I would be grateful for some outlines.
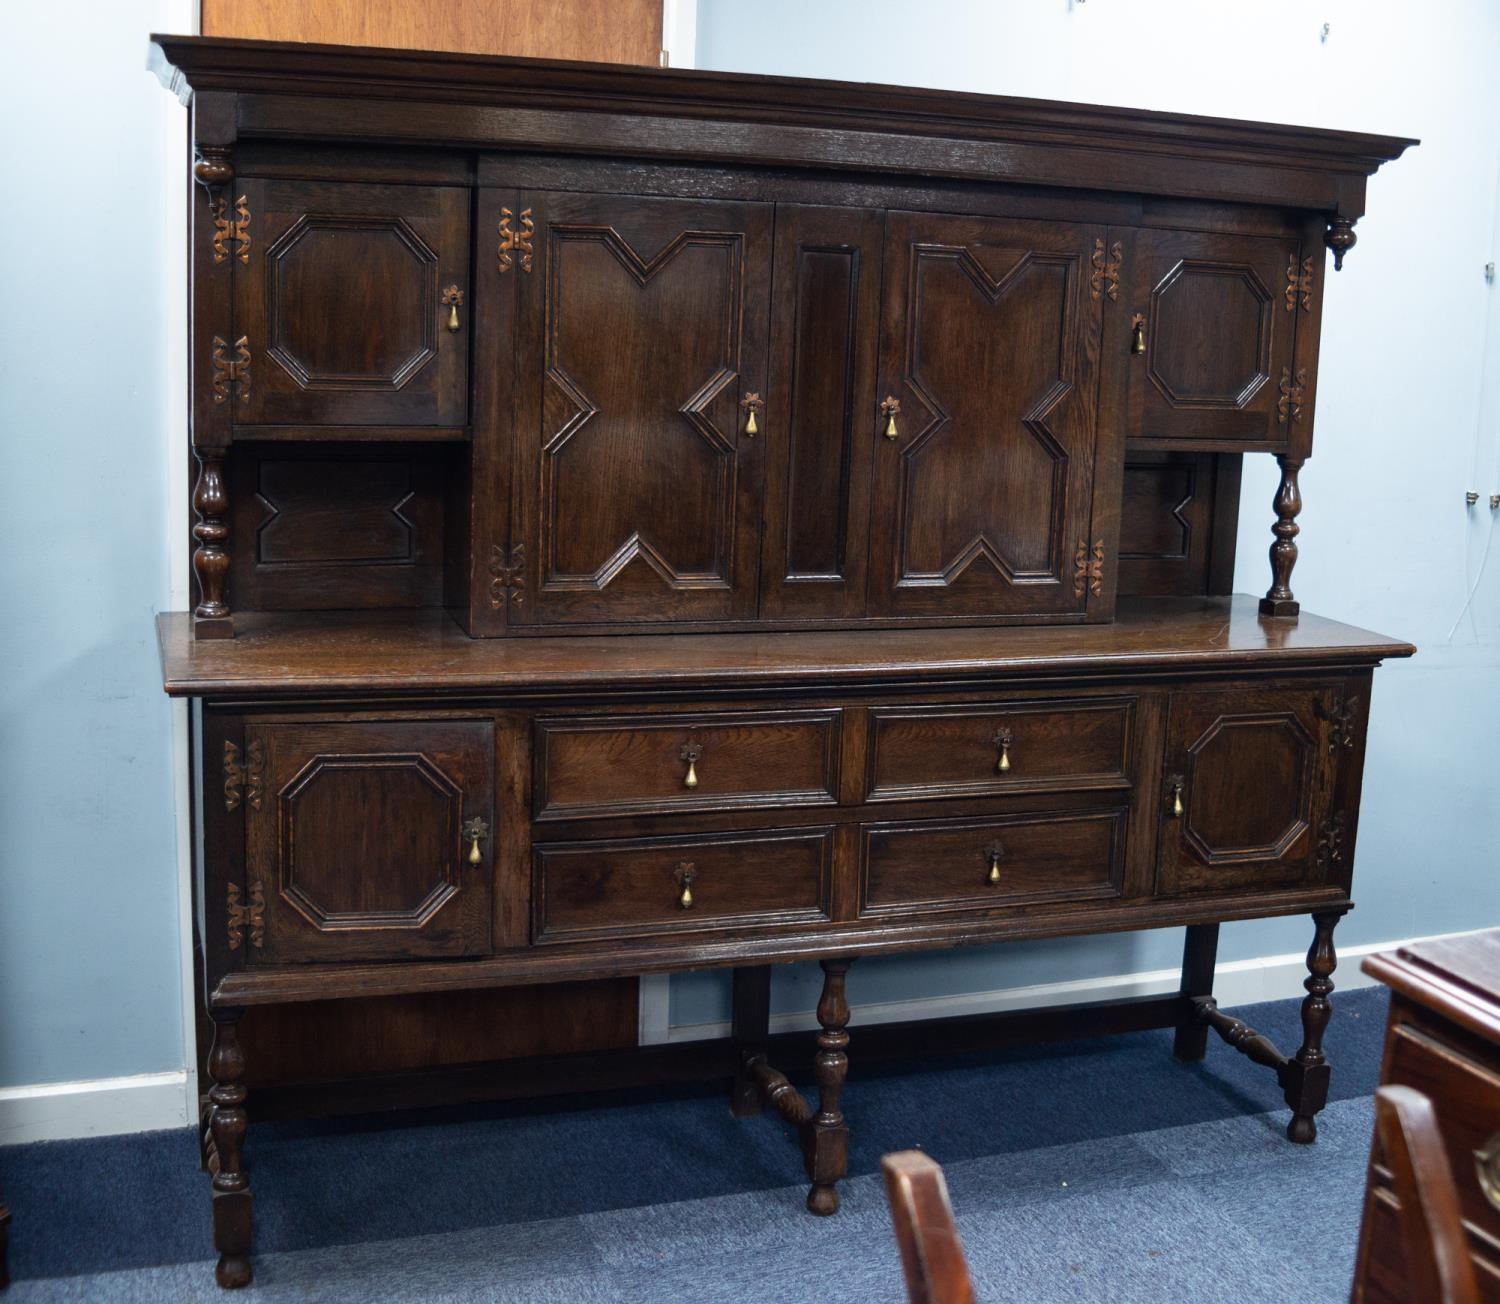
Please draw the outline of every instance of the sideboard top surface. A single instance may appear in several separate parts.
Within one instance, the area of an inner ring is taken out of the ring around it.
[[[1304,612],[1296,622],[1261,618],[1252,596],[1123,599],[1115,623],[1087,626],[921,629],[845,632],[745,633],[472,640],[443,612],[243,614],[234,640],[193,640],[189,613],[164,613],[157,618],[165,690],[172,695],[209,698],[251,695],[300,696],[369,691],[414,693],[640,687],[758,687],[822,683],[934,682],[1044,673],[1049,675],[1177,668],[1229,669],[1373,662],[1414,654],[1413,645]]]

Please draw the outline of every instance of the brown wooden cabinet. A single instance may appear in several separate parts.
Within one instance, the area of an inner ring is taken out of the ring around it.
[[[1371,672],[1409,645],[1302,613],[1291,590],[1302,462],[1310,454],[1325,248],[1344,258],[1371,173],[1410,141],[1072,105],[719,74],[157,37],[157,68],[191,104],[194,155],[192,401],[196,610],[160,622],[167,691],[195,699],[202,987],[217,1039],[207,1067],[219,1282],[249,1281],[245,1010],[399,999],[412,1020],[435,995],[722,966],[735,969],[734,1030],[722,1060],[737,1114],[768,1105],[799,1130],[814,1214],[834,1213],[849,1140],[840,1102],[850,1036],[845,977],[854,957],[1141,928],[1186,927],[1181,992],[1050,1014],[1060,1031],[1173,1028],[1179,1058],[1201,1059],[1210,1028],[1278,1074],[1297,1143],[1313,1141],[1330,1071],[1323,1049],[1337,920],[1349,907]],[[1300,913],[1314,919],[1301,1046],[1285,1056],[1213,1002],[1216,930],[1227,921]],[[814,1107],[768,1062],[769,964],[821,963]],[[1231,598],[1242,454],[1280,459],[1268,596]]]

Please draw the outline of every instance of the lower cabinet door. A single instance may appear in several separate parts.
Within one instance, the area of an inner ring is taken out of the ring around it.
[[[1324,867],[1319,862],[1320,822],[1327,805],[1332,772],[1326,722],[1318,707],[1328,694],[1306,686],[1176,692],[1171,702],[1164,770],[1158,886],[1159,893],[1307,885],[1320,881]]]
[[[252,723],[246,730],[247,753],[261,759],[263,781],[257,794],[246,793],[247,890],[251,906],[264,902],[260,943],[251,935],[248,954],[259,963],[458,957],[489,952],[493,849],[493,726],[486,721],[412,721]]]

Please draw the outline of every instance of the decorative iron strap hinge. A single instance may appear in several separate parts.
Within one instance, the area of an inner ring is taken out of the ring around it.
[[[1320,823],[1316,856],[1316,862],[1319,870],[1325,872],[1338,868],[1342,863],[1344,857],[1345,815],[1342,810],[1328,816]]]
[[[1289,255],[1285,293],[1286,310],[1290,313],[1295,311],[1300,299],[1300,306],[1305,311],[1310,311],[1312,304],[1313,263],[1312,257],[1304,257],[1300,263],[1294,253]]]
[[[491,577],[490,590],[490,606],[495,609],[503,607],[508,599],[512,605],[521,606],[525,601],[524,554],[524,544],[517,544],[510,552],[508,561],[504,545],[493,544],[488,570]]]
[[[249,743],[244,764],[240,763],[240,749],[234,742],[225,740],[223,756],[223,786],[226,811],[232,812],[239,806],[242,798],[254,809],[259,810],[262,804],[264,763],[262,743],[257,739]]]
[[[251,215],[245,194],[240,195],[235,202],[233,219],[226,216],[226,199],[221,193],[211,196],[214,228],[212,246],[214,264],[222,263],[231,255],[227,245],[230,241],[235,245],[234,256],[243,264],[248,264],[251,241],[249,230]]]
[[[1330,705],[1325,706],[1320,698],[1314,698],[1314,714],[1329,724],[1327,748],[1330,755],[1342,750],[1353,749],[1356,739],[1359,699],[1357,695],[1337,695]]]
[[[248,924],[251,947],[261,949],[264,943],[265,901],[263,885],[257,880],[251,887],[248,906],[241,901],[239,885],[233,882],[229,883],[227,889],[227,912],[228,946],[231,951],[239,949],[243,942],[245,930]]]
[[[1292,369],[1283,366],[1279,385],[1280,397],[1277,402],[1278,424],[1286,424],[1289,418],[1293,423],[1302,419],[1302,405],[1307,373],[1305,368],[1297,369],[1294,379]]]
[[[1075,555],[1074,592],[1076,597],[1083,598],[1085,590],[1093,596],[1102,596],[1103,586],[1104,544],[1102,539],[1097,539],[1090,550],[1087,540],[1079,540]]]
[[[247,336],[241,336],[234,344],[235,355],[231,358],[227,351],[229,347],[224,338],[216,335],[212,340],[211,360],[213,369],[212,384],[214,403],[224,403],[229,399],[230,386],[234,385],[241,403],[248,403],[250,396],[251,380],[250,376],[251,356]]]
[[[532,240],[534,231],[533,210],[529,207],[520,211],[520,229],[512,229],[513,210],[503,206],[497,230],[500,237],[497,251],[499,273],[506,273],[519,261],[522,272],[531,273],[533,264]]]
[[[1109,245],[1106,257],[1106,241],[1096,237],[1091,257],[1090,298],[1097,303],[1104,294],[1112,301],[1118,301],[1118,285],[1123,256],[1122,244],[1118,240]]]

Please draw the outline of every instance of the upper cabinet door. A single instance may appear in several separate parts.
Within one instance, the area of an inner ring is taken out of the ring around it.
[[[536,192],[509,202],[492,194],[483,205],[502,246],[496,275],[517,285],[513,360],[482,346],[484,366],[514,366],[515,498],[513,578],[525,578],[509,611],[510,622],[589,624],[727,620],[753,617],[756,608],[772,215],[769,205]]]
[[[1119,454],[1095,445],[1101,303],[1090,290],[1090,257],[1104,230],[1080,225],[894,213],[888,214],[878,413],[870,413],[873,456],[871,614],[943,617],[1071,615],[1107,619],[1114,592],[1113,539],[1091,517],[1095,473],[1118,480]],[[1100,502],[1113,502],[1120,488],[1116,483],[1099,485]]]
[[[1285,450],[1299,439],[1310,388],[1305,371],[1296,367],[1293,352],[1297,324],[1313,297],[1312,279],[1321,268],[1321,252],[1303,268],[1298,239],[1140,229],[1125,260],[1122,281],[1123,312],[1111,312],[1106,323],[1109,357],[1128,356],[1126,419],[1128,437],[1165,447],[1234,450]]]
[[[209,341],[229,362],[250,360],[226,391],[235,423],[460,426],[466,424],[469,291],[469,194],[460,188],[248,180],[242,182],[250,242],[233,269],[235,292],[233,338]]]

